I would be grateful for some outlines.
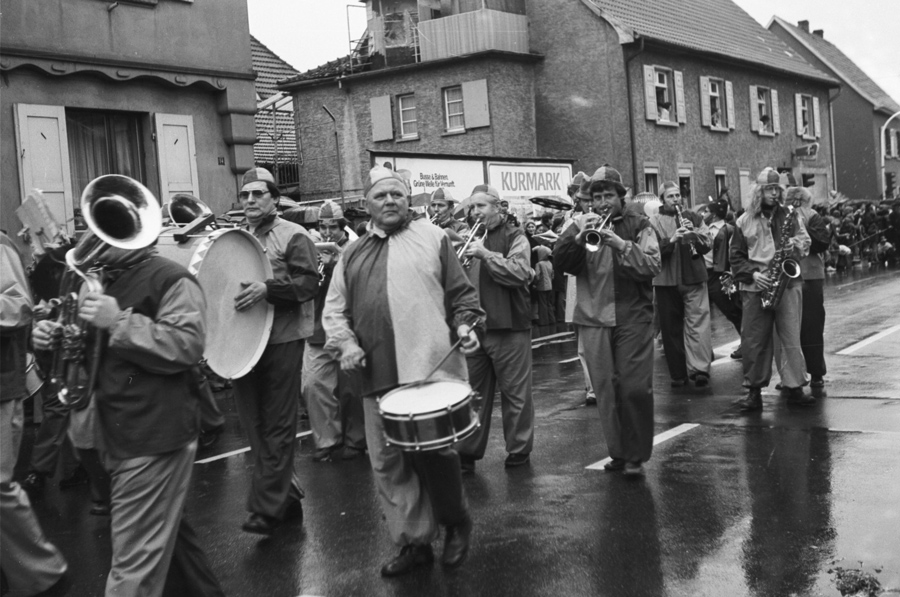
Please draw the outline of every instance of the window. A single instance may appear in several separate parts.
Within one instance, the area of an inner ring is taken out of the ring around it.
[[[891,155],[894,157],[900,157],[900,153],[898,153],[898,137],[900,137],[900,133],[896,130],[891,130],[891,145],[890,143],[891,150]]]
[[[445,120],[445,131],[449,132],[464,131],[465,127],[463,96],[462,87],[459,86],[443,89]]]
[[[808,140],[814,140],[821,135],[820,128],[819,99],[812,96],[803,94],[795,94],[796,127],[798,136]]]
[[[900,157],[898,153],[898,136],[900,132],[892,129],[885,129],[884,148],[884,155],[887,157]]]
[[[689,165],[679,165],[678,170],[678,182],[680,191],[684,205],[691,209],[694,205],[693,198],[693,168]]]
[[[138,114],[123,112],[107,112],[71,109],[66,109],[66,122],[73,195],[79,198],[83,190],[92,179],[105,174],[121,174],[145,183],[143,145],[140,118]]]
[[[658,196],[659,188],[659,171],[658,167],[644,165],[644,190]]]
[[[718,198],[722,195],[723,191],[727,190],[727,183],[726,170],[723,168],[715,168],[714,174],[715,178],[715,183],[716,193],[715,198]]]
[[[701,103],[701,114],[702,126],[708,127],[712,130],[726,132],[734,128],[734,110],[733,87],[731,82],[716,78],[701,76],[699,79],[700,83]]]
[[[670,88],[671,79],[668,72],[663,70],[657,69],[655,74],[656,76],[655,89],[658,114],[658,120],[661,122],[670,122],[673,120],[671,116],[673,91]]]
[[[885,199],[893,197],[895,193],[895,189],[896,185],[895,178],[896,178],[895,173],[891,172],[885,172],[885,190],[884,197]]]
[[[416,99],[414,94],[403,95],[398,96],[398,104],[400,128],[400,135],[401,139],[411,139],[418,138],[417,120]]]
[[[780,122],[777,90],[761,86],[750,85],[751,130],[762,136],[773,136],[780,133]]]
[[[715,128],[722,128],[724,124],[722,94],[722,86],[720,81],[716,80],[710,80],[710,102],[711,126]]]
[[[684,98],[683,75],[681,71],[675,71],[668,68],[658,66],[644,65],[646,118],[662,125],[677,125],[687,122],[684,107]]]

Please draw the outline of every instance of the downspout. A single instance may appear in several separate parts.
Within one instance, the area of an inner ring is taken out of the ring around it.
[[[828,103],[829,115],[830,137],[830,144],[831,160],[832,174],[833,190],[837,193],[837,173],[835,147],[835,137],[833,113],[833,102],[842,94],[842,88],[838,86],[838,92],[833,98],[829,91]]]
[[[644,38],[641,37],[639,50],[631,56],[625,59],[625,68],[628,106],[629,127],[631,150],[632,172],[633,188],[633,194],[637,194],[638,177],[637,168],[637,156],[635,136],[635,126],[633,112],[632,90],[631,86],[630,65],[631,61],[644,51]]]

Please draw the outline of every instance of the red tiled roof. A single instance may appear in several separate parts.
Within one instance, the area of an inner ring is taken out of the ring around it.
[[[292,77],[300,73],[278,56],[251,34],[251,49],[253,69],[257,72],[256,89],[262,99],[266,99],[278,91],[276,85],[278,81]]]
[[[822,37],[806,31],[776,16],[772,19],[779,24],[805,46],[820,57],[843,81],[860,91],[872,102],[874,109],[884,108],[892,113],[900,111],[900,105],[880,87],[852,60],[833,44]]]
[[[697,51],[745,61],[789,73],[831,82],[830,77],[815,68],[731,0],[585,0],[596,7],[613,22],[631,34]]]

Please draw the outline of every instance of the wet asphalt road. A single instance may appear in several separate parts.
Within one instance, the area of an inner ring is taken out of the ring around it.
[[[839,595],[829,571],[835,564],[876,573],[884,589],[900,590],[900,271],[857,272],[830,280],[826,288],[828,396],[809,409],[790,408],[777,397],[773,383],[764,396],[765,412],[741,417],[730,404],[742,395],[740,363],[727,358],[737,334],[717,311],[712,322],[717,355],[710,388],[671,390],[663,357],[657,354],[654,370],[657,433],[678,433],[657,445],[643,482],[586,468],[607,456],[596,408],[584,406],[582,380],[573,342],[567,335],[535,344],[534,395],[537,414],[535,448],[530,466],[505,471],[500,422],[495,419],[487,455],[465,485],[476,526],[469,560],[457,571],[446,572],[438,565],[395,580],[382,580],[378,568],[397,552],[387,537],[366,460],[313,463],[310,437],[302,437],[295,465],[307,491],[304,522],[286,525],[266,541],[240,531],[250,470],[246,452],[196,466],[187,513],[228,596],[458,595],[575,596],[774,596]],[[69,559],[74,584],[70,596],[102,595],[110,555],[107,520],[87,515],[89,496],[85,486],[60,492],[54,483],[35,506],[47,534]],[[197,456],[200,460],[247,446],[228,391],[217,395],[229,417],[222,441]],[[859,348],[857,343],[896,326],[898,330]]]

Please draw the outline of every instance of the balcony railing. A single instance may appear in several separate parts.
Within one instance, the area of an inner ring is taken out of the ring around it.
[[[419,50],[422,62],[490,50],[499,50],[522,53],[529,53],[527,16],[485,9],[424,21],[419,21],[418,26]]]

